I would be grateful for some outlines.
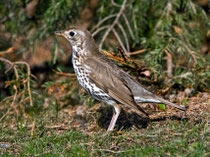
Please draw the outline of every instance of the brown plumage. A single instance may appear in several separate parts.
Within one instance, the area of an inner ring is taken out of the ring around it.
[[[70,43],[73,51],[72,60],[75,72],[78,80],[82,87],[94,98],[100,101],[102,101],[114,107],[115,111],[108,129],[108,131],[112,131],[114,127],[122,106],[123,105],[130,108],[135,112],[144,117],[148,117],[148,114],[142,109],[138,103],[142,103],[146,102],[153,103],[163,103],[179,109],[185,111],[185,108],[172,103],[164,99],[153,94],[143,87],[143,86],[127,73],[125,72],[99,52],[94,40],[91,35],[88,31],[82,28],[78,27],[73,27],[66,31],[60,31],[54,32],[58,35],[61,35],[67,39]]]

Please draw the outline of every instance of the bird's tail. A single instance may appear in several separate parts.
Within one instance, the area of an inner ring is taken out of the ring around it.
[[[183,111],[186,111],[186,108],[175,104],[168,101],[160,97],[156,96],[155,97],[156,99],[165,104],[173,107]]]

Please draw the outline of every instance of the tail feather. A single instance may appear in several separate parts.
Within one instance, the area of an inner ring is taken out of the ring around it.
[[[181,106],[179,106],[164,99],[160,97],[153,95],[149,95],[151,96],[146,96],[146,98],[140,97],[134,97],[136,102],[139,103],[162,103],[173,107],[181,110],[183,111],[187,110],[183,107]]]
[[[168,101],[160,97],[156,96],[155,97],[155,98],[165,104],[173,107],[179,109],[183,111],[186,111],[186,108],[175,104]]]

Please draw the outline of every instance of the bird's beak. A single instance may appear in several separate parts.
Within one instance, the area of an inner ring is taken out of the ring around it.
[[[66,33],[65,35],[64,31],[55,31],[54,34],[57,35],[61,36],[66,37]]]

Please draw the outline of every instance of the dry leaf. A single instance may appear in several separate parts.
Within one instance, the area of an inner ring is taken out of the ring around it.
[[[176,26],[173,26],[174,29],[176,33],[180,36],[182,35],[182,29]]]

